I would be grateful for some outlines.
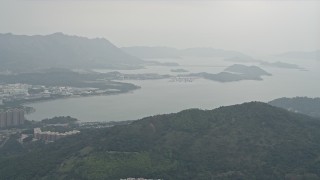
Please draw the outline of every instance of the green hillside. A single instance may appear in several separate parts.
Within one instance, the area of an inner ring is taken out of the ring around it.
[[[129,125],[115,126],[111,128],[97,130],[91,129],[83,131],[79,135],[63,139],[45,146],[39,146],[32,148],[30,152],[12,156],[2,156],[0,162],[0,179],[116,179],[132,177],[171,179],[298,179],[320,179],[320,122],[316,119],[306,116],[289,112],[282,109],[258,102],[252,102],[238,105],[223,107],[208,111],[192,109],[173,114],[161,115],[146,118],[136,121]]]

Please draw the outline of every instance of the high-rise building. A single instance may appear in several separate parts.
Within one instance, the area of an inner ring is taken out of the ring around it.
[[[7,127],[7,121],[6,112],[0,112],[0,128],[4,128]]]
[[[0,128],[4,128],[9,127],[16,126],[24,124],[25,120],[24,115],[24,110],[20,109],[10,109],[12,110],[2,111],[0,113]]]
[[[25,120],[24,114],[24,110],[20,110],[19,115],[19,123],[20,125],[24,124]]]
[[[16,109],[12,110],[12,126],[16,126],[19,125],[19,120],[20,110],[19,109]]]
[[[13,126],[13,111],[12,110],[8,110],[6,113],[6,114],[7,119],[6,117],[7,127],[9,127]]]

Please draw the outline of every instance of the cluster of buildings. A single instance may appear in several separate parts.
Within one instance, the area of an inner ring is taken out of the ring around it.
[[[16,126],[23,125],[25,121],[24,114],[24,110],[20,109],[11,109],[9,110],[0,112],[0,128],[4,128]]]
[[[105,93],[105,90],[100,90],[97,88],[80,88],[64,86],[49,86],[49,87],[41,85],[31,85],[18,83],[16,84],[0,84],[0,104],[7,103],[5,102],[10,102],[24,100],[34,100],[59,96],[63,96],[82,95],[98,94]]]
[[[4,84],[0,85],[0,97],[1,101],[0,102],[1,104],[6,101],[6,100],[11,98],[20,99],[24,97],[28,94],[28,90],[30,86],[31,85],[23,84]]]
[[[17,83],[18,84],[4,84],[0,85],[0,91],[2,94],[11,95],[24,95],[28,93],[28,88],[32,87],[30,85]]]
[[[171,82],[186,83],[194,82],[193,81],[197,78],[195,77],[184,77],[176,76],[178,77],[173,77],[168,81]]]
[[[80,133],[80,131],[76,130],[66,132],[62,133],[57,132],[45,131],[41,131],[41,129],[39,128],[34,128],[34,138],[38,140],[42,140],[50,142],[55,141],[59,139],[67,136],[74,135]]]

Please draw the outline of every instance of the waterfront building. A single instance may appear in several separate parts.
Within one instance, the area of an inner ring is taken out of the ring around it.
[[[0,128],[3,128],[7,127],[7,119],[6,112],[0,112]]]
[[[0,128],[5,128],[9,127],[18,126],[24,124],[25,120],[24,114],[24,110],[20,109],[11,109],[9,110],[0,112]]]
[[[8,110],[6,113],[6,121],[7,127],[11,127],[13,124],[13,111],[12,110]]]
[[[12,126],[16,126],[19,125],[19,120],[20,110],[16,109],[12,110]]]
[[[24,124],[25,120],[24,114],[24,110],[20,110],[19,113],[19,125],[20,125]]]

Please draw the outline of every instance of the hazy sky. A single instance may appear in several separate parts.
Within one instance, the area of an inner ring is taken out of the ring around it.
[[[311,50],[320,49],[320,1],[303,0],[297,1],[283,0],[278,1],[256,0],[244,1],[240,0],[236,1],[208,0],[199,0],[195,1],[187,0],[149,0],[142,1],[134,0],[9,0],[0,0],[0,33],[11,32],[17,34],[49,34],[55,32],[63,32],[67,34],[78,35],[90,37],[105,37],[118,46],[148,45],[153,46],[170,46],[179,48],[192,47],[210,47],[237,50],[253,54],[264,54],[295,50]]]

